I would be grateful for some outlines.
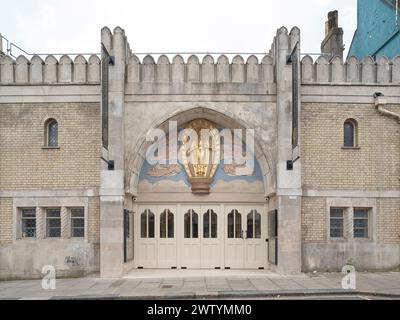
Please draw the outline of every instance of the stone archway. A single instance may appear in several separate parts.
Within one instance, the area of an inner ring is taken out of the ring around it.
[[[225,128],[234,129],[253,129],[250,124],[245,121],[239,116],[226,111],[223,114],[221,111],[202,107],[197,107],[185,110],[178,110],[171,115],[162,117],[153,122],[151,127],[147,131],[142,131],[133,147],[126,150],[125,168],[125,189],[127,194],[137,195],[138,191],[139,175],[142,167],[145,161],[145,157],[146,151],[150,144],[146,139],[147,132],[153,128],[157,128],[162,130],[168,132],[169,121],[176,121],[179,126],[196,119],[205,119],[213,122]],[[276,189],[276,160],[273,156],[276,145],[275,143],[266,144],[263,140],[261,136],[263,134],[262,130],[255,128],[255,156],[261,168],[264,180],[264,189],[267,194]],[[275,132],[275,128],[271,131]]]

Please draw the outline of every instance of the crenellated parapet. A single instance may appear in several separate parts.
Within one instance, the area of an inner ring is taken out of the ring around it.
[[[166,55],[161,55],[156,61],[154,57],[150,55],[145,56],[141,61],[136,55],[132,54],[128,57],[127,66],[127,83],[189,83],[247,83],[251,84],[264,83],[275,83],[273,60],[271,56],[267,55],[260,59],[254,55],[249,56],[246,61],[242,55],[237,55],[230,61],[225,54],[215,58],[208,54],[201,59],[196,55],[192,55],[185,61],[181,55],[174,56],[171,61]]]
[[[44,58],[44,60],[39,56],[35,55],[30,60],[24,56],[20,56],[15,59],[9,56],[0,56],[0,84],[77,84],[100,84],[100,58],[96,55],[90,56],[88,60],[83,55],[78,55],[72,60],[71,56],[64,55],[59,59],[51,55]]]
[[[396,57],[391,61],[384,56],[380,56],[375,59],[369,56],[360,61],[355,57],[351,57],[345,62],[339,57],[335,57],[329,60],[324,56],[318,57],[314,63],[312,57],[307,55],[303,58],[301,63],[302,79],[302,83],[306,84],[311,83],[326,84],[324,83],[339,84],[345,83],[352,84],[400,84],[400,56]]]

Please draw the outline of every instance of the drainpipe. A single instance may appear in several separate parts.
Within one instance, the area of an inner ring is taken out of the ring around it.
[[[400,125],[400,114],[390,111],[384,108],[384,107],[387,103],[387,99],[385,98],[383,93],[377,92],[373,94],[373,96],[375,100],[375,106],[380,114],[384,116],[392,117],[397,119],[397,120]]]
[[[375,106],[380,114],[382,115],[396,118],[400,124],[400,114],[390,111],[384,108],[384,107],[387,103],[387,100],[382,93],[378,92],[376,93],[374,93],[375,105]]]

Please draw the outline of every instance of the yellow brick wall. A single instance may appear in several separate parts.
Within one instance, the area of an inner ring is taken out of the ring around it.
[[[13,233],[12,224],[13,226],[13,203],[12,199],[6,198],[0,198],[0,245],[12,243]]]
[[[67,104],[40,104],[0,105],[0,190],[4,191],[19,190],[62,189],[78,189],[82,187],[98,187],[100,183],[101,131],[100,116],[100,106],[96,104]],[[44,125],[47,118],[55,118],[59,124],[59,143],[60,149],[54,150],[43,149],[45,142]]]
[[[101,129],[99,104],[57,103],[59,104],[32,104],[12,105],[4,104],[0,105],[0,191],[35,190],[59,190],[95,188],[100,186]],[[8,243],[12,241],[12,205],[13,199],[0,199],[0,243]],[[88,232],[89,242],[98,243],[99,233],[99,198],[89,198]],[[45,141],[45,121],[50,118],[55,118],[59,125],[59,149],[51,150],[44,149]]]
[[[302,202],[302,240],[307,243],[318,242],[326,242],[327,238],[327,229],[328,225],[327,216],[326,198],[322,197],[303,197]],[[378,243],[393,244],[400,244],[400,198],[383,198],[381,199],[377,199],[376,216],[376,239]]]
[[[90,243],[100,243],[100,198],[96,197],[89,199],[89,208],[88,235],[88,239]]]
[[[377,206],[377,215],[376,219],[377,229],[377,240],[381,242],[388,243],[400,243],[400,199],[391,198],[393,199],[379,199]]]
[[[302,170],[303,188],[317,190],[339,190],[376,191],[400,191],[400,125],[395,119],[380,115],[372,105],[303,104],[301,120],[302,130]],[[326,198],[320,197],[304,197],[302,203],[302,237],[304,242],[325,242],[327,235],[327,217]],[[376,233],[377,241],[381,243],[400,243],[400,199],[392,198],[377,199],[376,216]],[[344,121],[349,118],[358,120],[358,150],[343,150],[343,127]],[[400,106],[387,106],[387,108],[400,114]]]
[[[373,105],[343,105],[321,104],[303,104],[301,120],[302,128],[302,150],[303,182],[304,188],[319,190],[400,190],[400,125],[395,119],[383,116],[378,113]],[[358,122],[358,132],[359,150],[343,150],[343,127],[344,121],[349,118],[355,118]],[[390,106],[392,110],[400,113],[400,106]]]
[[[302,200],[302,240],[305,242],[322,242],[326,241],[327,229],[326,220],[326,199],[322,197],[304,197]]]

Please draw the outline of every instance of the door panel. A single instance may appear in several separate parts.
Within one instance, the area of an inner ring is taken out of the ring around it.
[[[266,262],[266,252],[267,246],[265,242],[265,229],[263,226],[265,217],[264,214],[264,207],[260,206],[230,206],[225,209],[226,215],[226,226],[225,265],[233,269],[239,269],[244,268],[248,269],[265,268]]]
[[[201,210],[200,206],[181,206],[181,213],[180,218],[181,222],[180,227],[183,232],[180,234],[182,235],[180,240],[182,243],[181,248],[181,267],[185,268],[200,269],[201,267],[201,235],[200,231],[202,230],[201,219]]]
[[[147,206],[140,206],[138,209],[138,214],[135,215],[135,224],[136,245],[137,259],[136,264],[138,267],[149,268],[158,268],[158,261],[157,252],[158,247],[157,240],[155,232],[156,228],[157,211],[157,207]]]
[[[264,206],[218,205],[166,205],[148,206],[144,205],[138,206],[134,224],[135,248],[135,263],[137,267],[150,268],[171,268],[180,267],[194,269],[212,269],[224,267],[234,269],[250,269],[266,267],[268,258],[268,244],[264,241],[267,237],[267,217]],[[270,239],[270,246],[275,240]]]
[[[256,268],[264,268],[266,263],[266,251],[267,245],[265,241],[266,236],[265,233],[265,228],[263,228],[265,216],[263,207],[247,207],[246,213],[246,237],[244,242],[245,244],[245,268],[251,269]]]
[[[220,232],[221,227],[220,216],[222,215],[220,211],[220,206],[201,206],[201,224],[202,228],[200,229],[201,239],[201,268],[206,269],[210,269],[221,268],[222,264],[221,257],[221,248],[223,245],[223,234],[224,233]]]
[[[177,210],[176,206],[158,206],[158,217],[156,225],[157,226],[156,230],[158,238],[158,268],[177,268],[177,239],[176,235],[177,225]]]
[[[243,229],[244,221],[243,208],[239,206],[227,206],[225,210],[225,268],[239,269],[244,267],[244,248]]]

